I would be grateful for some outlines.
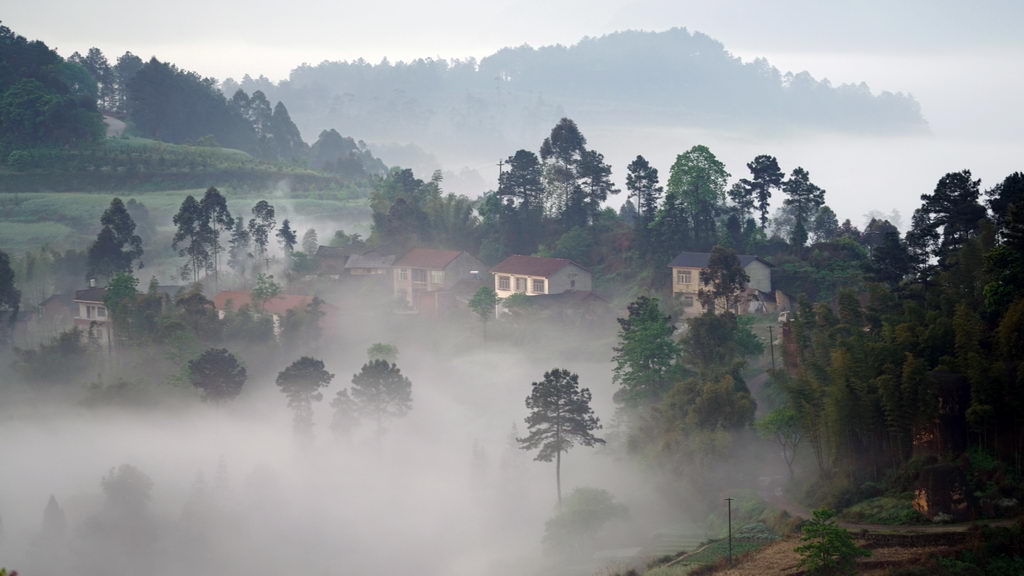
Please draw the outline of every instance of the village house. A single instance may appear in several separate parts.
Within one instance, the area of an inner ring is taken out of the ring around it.
[[[454,294],[450,291],[463,281],[477,279],[485,267],[479,260],[465,252],[461,251],[418,248],[408,252],[392,264],[395,299],[402,299],[413,309],[421,313],[438,314],[453,303]]]
[[[104,348],[112,351],[113,343],[113,324],[108,310],[105,304],[106,288],[93,286],[87,289],[75,291],[72,303],[74,314],[74,325],[83,331],[86,336],[100,344]]]
[[[698,297],[701,286],[701,273],[708,265],[711,253],[682,252],[669,263],[672,273],[672,294],[682,305],[686,316],[699,315],[702,311]],[[775,297],[772,290],[771,273],[771,265],[755,255],[736,255],[749,278],[741,296],[738,308],[732,311],[738,313],[767,312],[775,309]]]
[[[316,258],[318,265],[318,275],[338,279],[345,274],[345,267],[349,257],[353,253],[353,249],[348,247],[344,248],[325,245],[317,247]]]
[[[391,271],[395,258],[393,255],[385,255],[375,252],[368,252],[361,254],[353,254],[349,256],[344,266],[344,271],[351,276],[382,276],[387,274]]]
[[[568,291],[589,292],[592,288],[592,275],[588,270],[572,261],[567,259],[512,255],[493,267],[490,272],[494,277],[494,288],[499,298],[505,298],[517,293],[531,296],[560,294]]]
[[[227,313],[231,311],[236,311],[245,306],[250,306],[255,309],[271,316],[275,338],[279,337],[282,331],[283,321],[289,311],[293,310],[297,312],[305,311],[313,300],[313,296],[294,294],[280,294],[264,302],[261,308],[257,308],[252,299],[251,292],[240,290],[229,290],[220,292],[214,296],[213,303],[219,319],[224,319]],[[326,319],[335,316],[336,310],[331,304],[323,303],[320,308],[324,315],[321,319],[321,325],[329,324]]]

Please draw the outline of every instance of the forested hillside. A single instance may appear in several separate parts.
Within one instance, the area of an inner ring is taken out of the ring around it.
[[[631,31],[584,39],[572,46],[510,47],[478,60],[420,59],[408,62],[329,61],[295,68],[287,79],[275,84],[262,77],[224,82],[227,95],[239,87],[249,92],[260,90],[270,98],[287,101],[300,128],[308,135],[330,125],[375,142],[414,142],[424,149],[461,152],[465,156],[480,148],[499,155],[502,147],[541,130],[564,114],[591,125],[652,124],[661,126],[788,130],[837,130],[845,132],[898,133],[921,130],[926,126],[917,102],[909,95],[884,92],[876,95],[865,84],[836,86],[805,73],[783,73],[763,59],[744,63],[717,41],[701,33],[678,28],[662,32]]]

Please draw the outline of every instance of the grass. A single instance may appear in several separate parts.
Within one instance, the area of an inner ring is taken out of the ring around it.
[[[881,496],[862,501],[841,511],[838,517],[842,521],[875,524],[882,524],[889,525],[926,523],[926,518],[912,508],[910,495],[900,496],[901,497]]]
[[[10,253],[17,253],[36,248],[45,244],[67,246],[72,246],[81,242],[81,236],[71,228],[59,222],[38,222],[32,223],[4,221],[0,219],[0,249]]]
[[[152,192],[130,191],[122,193],[82,193],[76,192],[0,193],[0,249],[17,253],[47,244],[55,248],[84,248],[95,236],[99,228],[99,218],[115,196],[127,202],[130,197],[146,205],[156,226],[165,229],[170,227],[172,218],[187,195],[201,196],[205,189],[190,189]],[[229,200],[229,207],[233,214],[248,216],[252,206],[257,200],[265,198],[277,207],[279,222],[285,218],[312,220],[329,220],[350,231],[369,220],[369,208],[366,199],[349,197],[340,193],[261,193],[238,189],[225,188],[221,190]]]

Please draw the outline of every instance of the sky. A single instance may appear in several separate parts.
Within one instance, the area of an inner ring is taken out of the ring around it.
[[[181,0],[161,3],[120,0],[18,0],[3,9],[4,24],[27,37],[42,39],[65,55],[97,45],[112,59],[127,50],[147,58],[152,55],[218,79],[248,74],[280,80],[300,63],[362,58],[375,62],[387,56],[391,61],[421,57],[481,58],[505,46],[564,44],[624,29],[664,30],[676,26],[707,33],[746,61],[763,56],[782,71],[806,71],[835,83],[865,82],[875,91],[909,92],[918,100],[935,140],[926,143],[889,146],[884,152],[865,142],[855,144],[873,161],[891,160],[891,166],[920,167],[920,174],[892,186],[928,187],[941,176],[940,167],[975,169],[988,186],[1020,166],[1017,158],[1024,157],[1024,117],[1020,102],[1024,93],[1024,38],[1016,28],[1024,18],[1024,2],[1009,0],[927,0],[828,2],[821,0],[619,0],[381,0],[355,3],[332,0],[295,0],[285,3],[262,0]],[[921,161],[907,164],[890,159],[909,145]],[[907,215],[917,202],[916,191],[894,206]],[[831,187],[840,190],[852,176],[836,168]]]

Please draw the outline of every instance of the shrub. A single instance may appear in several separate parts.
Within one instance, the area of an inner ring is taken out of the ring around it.
[[[854,567],[857,557],[870,556],[869,552],[857,546],[848,532],[834,523],[835,512],[827,509],[813,510],[813,518],[802,528],[803,534],[801,541],[805,543],[795,549],[801,557],[800,565],[810,574],[825,576],[855,574]]]

